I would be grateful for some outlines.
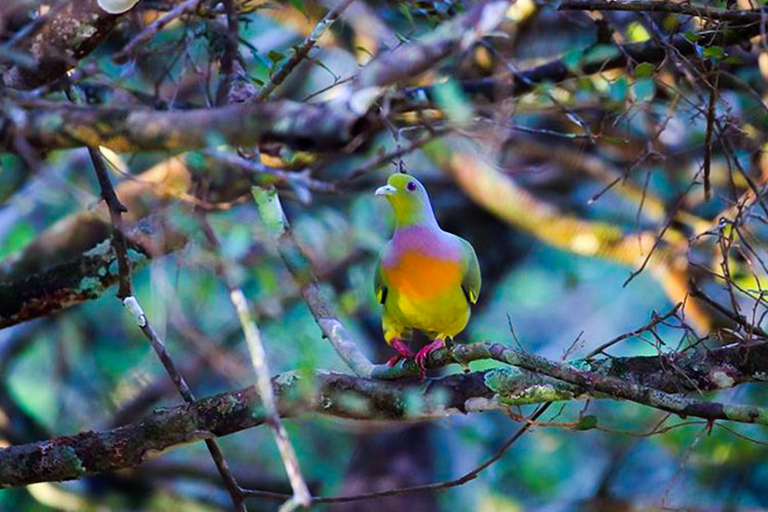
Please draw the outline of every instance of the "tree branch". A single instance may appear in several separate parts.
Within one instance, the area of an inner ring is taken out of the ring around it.
[[[55,16],[49,17],[35,35],[27,40],[18,50],[30,52],[35,61],[33,65],[18,64],[3,74],[3,82],[8,87],[19,89],[32,89],[61,77],[79,61],[92,52],[111,32],[123,14],[117,15],[108,13],[97,5],[97,0],[71,0]]]
[[[120,279],[117,267],[117,254],[109,242],[105,240],[91,249],[71,259],[65,259],[43,269],[0,282],[0,329],[36,318],[81,302],[97,298]],[[174,251],[185,244],[186,239],[179,234],[160,227],[159,222],[148,221],[139,224],[127,230],[125,234],[128,241],[126,254],[128,267],[133,271],[145,266],[150,258]]]
[[[116,108],[66,106],[27,108],[26,123],[20,124],[8,123],[4,133],[0,133],[0,139],[11,141],[22,136],[35,146],[52,150],[86,146],[106,146],[118,152],[133,152],[147,150],[181,150],[207,147],[213,143],[223,142],[233,146],[249,146],[265,142],[279,142],[300,150],[330,151],[342,148],[367,129],[367,122],[341,105],[333,106],[282,101],[264,104],[238,105],[208,109],[197,109],[181,111],[157,111]]]
[[[573,78],[625,67],[629,59],[635,62],[661,63],[667,57],[667,51],[673,49],[683,57],[692,55],[701,47],[691,41],[683,34],[675,34],[662,45],[652,39],[646,42],[617,45],[616,52],[611,56],[587,59],[572,66],[567,65],[563,58],[559,58],[529,69],[504,75],[459,82],[465,93],[471,96],[480,96],[492,101],[497,101],[531,92],[538,84],[549,83],[557,84]],[[761,25],[759,21],[736,27],[729,27],[728,30],[699,32],[695,36],[709,45],[727,46],[745,41],[760,33]],[[425,96],[432,104],[434,99],[433,86],[408,88],[394,98],[398,110],[410,110],[422,103]],[[610,5],[623,3],[607,0],[606,3]]]
[[[687,15],[720,21],[727,21],[741,23],[758,23],[761,19],[761,14],[759,10],[736,10],[717,8],[686,3],[675,3],[668,1],[642,0],[564,0],[558,5],[558,10],[630,11],[635,12],[656,12]]]
[[[673,353],[650,357],[610,358],[592,361],[577,361],[570,364],[556,363],[497,344],[479,343],[436,352],[428,362],[431,367],[491,358],[557,376],[572,383],[513,368],[501,368],[466,374],[458,374],[427,381],[409,380],[390,381],[317,371],[308,384],[291,371],[272,378],[279,414],[284,417],[310,412],[357,420],[425,420],[455,414],[504,409],[509,406],[563,400],[574,400],[585,396],[626,398],[669,411],[669,396],[677,413],[715,419],[766,423],[766,413],[760,407],[734,406],[698,401],[670,394],[719,390],[744,383],[768,381],[768,341],[748,345],[738,344],[692,354]],[[0,450],[0,487],[24,485],[36,482],[72,479],[99,472],[137,466],[150,455],[184,443],[237,432],[264,423],[264,411],[253,386],[155,412],[140,422],[101,432],[88,432]],[[423,397],[417,408],[405,396]],[[639,401],[637,394],[641,391],[648,394]],[[419,374],[415,365],[410,365],[413,375]],[[309,387],[314,391],[302,394]]]

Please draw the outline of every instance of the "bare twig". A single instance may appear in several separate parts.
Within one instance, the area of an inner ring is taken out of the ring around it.
[[[119,64],[125,63],[139,46],[145,43],[154,36],[168,24],[175,19],[187,13],[195,10],[203,0],[186,0],[178,5],[163,16],[159,18],[146,27],[143,31],[136,36],[120,51],[113,55],[112,60]]]
[[[127,254],[127,244],[123,230],[122,213],[127,212],[127,208],[120,201],[112,185],[100,150],[89,146],[88,151],[98,179],[102,198],[107,205],[112,225],[112,242],[117,258],[119,275],[117,297],[122,300],[132,295],[131,274]]]
[[[715,113],[718,94],[717,90],[718,76],[716,69],[714,72],[715,76],[712,84],[709,85],[709,95],[706,119],[705,145],[704,152],[703,173],[704,195],[705,200],[709,200],[711,197],[710,172],[711,168],[711,158],[713,146],[713,134],[715,127]]]
[[[747,318],[730,310],[711,298],[702,291],[693,281],[690,285],[690,295],[705,302],[722,314],[729,318],[748,332],[751,332],[765,338],[768,337],[768,333],[760,327],[749,322]]]
[[[234,65],[235,60],[238,54],[239,32],[239,25],[234,0],[224,0],[227,24],[227,31],[224,51],[221,60],[221,75],[223,75],[216,94],[216,105],[219,106],[226,104],[230,94],[230,90],[233,77]]]
[[[608,348],[624,340],[641,334],[655,327],[655,326],[676,315],[678,311],[682,306],[682,303],[678,303],[677,305],[665,314],[661,316],[659,316],[654,313],[653,318],[649,323],[642,327],[630,332],[621,335],[597,347],[586,356],[586,359],[590,359],[603,352]]]
[[[760,22],[760,12],[756,10],[733,10],[696,5],[688,2],[678,3],[668,1],[646,0],[563,0],[558,7],[559,10],[580,10],[613,11],[654,12],[659,12],[699,17],[721,21],[728,21],[744,23]]]
[[[502,458],[505,452],[527,431],[534,425],[536,420],[549,408],[552,402],[547,402],[539,406],[518,430],[498,449],[494,455],[485,460],[481,464],[460,477],[450,480],[428,484],[391,489],[375,492],[347,496],[327,497],[315,497],[314,502],[319,503],[338,503],[367,500],[390,496],[401,495],[422,492],[444,490],[462,485],[476,478],[486,469]],[[262,493],[254,493],[253,497],[264,497]],[[250,492],[245,490],[247,496]]]
[[[101,194],[108,206],[113,226],[113,242],[117,256],[119,271],[119,285],[118,296],[122,301],[127,310],[132,314],[141,330],[150,342],[157,355],[182,398],[188,403],[194,402],[195,398],[185,380],[179,371],[158,334],[149,322],[137,299],[132,295],[131,274],[127,256],[127,245],[122,232],[122,213],[127,211],[126,207],[120,202],[109,179],[100,151],[95,148],[89,147],[89,153],[96,171],[101,190]],[[243,499],[242,491],[234,478],[222,453],[216,442],[211,439],[206,439],[206,445],[229,491],[236,509],[240,512],[247,512]]]
[[[273,237],[278,250],[286,266],[299,284],[302,296],[323,333],[329,340],[338,354],[356,375],[363,377],[372,377],[378,368],[358,349],[354,339],[339,320],[320,289],[309,262],[299,247],[294,238],[276,192],[254,187],[252,191],[263,222]]]
[[[156,331],[148,321],[146,316],[137,299],[133,295],[122,300],[125,306],[134,317],[142,332],[149,341],[179,393],[186,403],[192,404],[196,399],[186,381],[178,370],[166,348],[164,343]],[[215,440],[211,439],[205,439],[206,445],[216,466],[224,481],[237,512],[247,512],[243,499],[243,492],[231,472],[222,452]]]
[[[258,91],[256,95],[252,100],[257,102],[266,100],[270,95],[308,55],[328,28],[333,24],[340,15],[354,0],[340,0],[317,24],[310,33],[300,45],[294,49],[294,52],[288,60],[269,79]]]
[[[270,372],[260,332],[256,324],[251,317],[247,300],[242,290],[234,284],[234,280],[225,260],[217,259],[217,272],[224,281],[229,291],[231,301],[236,311],[247,345],[256,376],[256,388],[259,395],[264,412],[265,422],[271,428],[288,476],[293,492],[292,501],[306,508],[310,507],[312,500],[311,495],[300,470],[298,459],[277,411],[276,403],[270,378]],[[215,254],[220,254],[220,244],[212,228],[203,215],[199,217],[205,235]]]

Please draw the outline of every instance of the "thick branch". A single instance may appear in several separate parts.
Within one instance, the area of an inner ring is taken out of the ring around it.
[[[507,0],[490,0],[476,5],[465,14],[443,24],[427,36],[398,48],[375,59],[362,70],[356,81],[357,88],[392,85],[405,80],[409,80],[426,71],[445,58],[467,49],[479,39],[494,29],[502,22],[511,2]]]
[[[97,298],[119,280],[116,253],[107,240],[92,249],[72,259],[65,259],[42,270],[0,283],[0,329],[36,318],[81,302]],[[185,237],[161,228],[156,222],[141,222],[127,231],[128,246],[127,256],[129,268],[134,271],[146,265],[150,259],[176,250],[185,244]]]
[[[283,101],[266,104],[239,105],[209,109],[198,109],[182,111],[160,111],[114,108],[99,108],[68,106],[28,109],[25,124],[9,124],[0,139],[9,140],[22,136],[36,146],[48,149],[60,149],[84,146],[106,146],[118,152],[130,152],[150,150],[180,150],[201,148],[222,142],[235,146],[248,146],[268,142],[279,142],[301,150],[329,151],[341,149],[364,130],[364,121],[340,105],[332,107]]]
[[[453,375],[429,381],[387,381],[319,371],[313,376],[314,393],[300,394],[307,387],[296,374],[289,372],[272,379],[280,414],[284,417],[310,411],[348,419],[371,420],[429,419],[454,414],[498,409],[512,405],[576,399],[582,396],[623,396],[605,383],[621,382],[620,387],[650,388],[655,394],[717,390],[747,382],[768,380],[768,342],[748,346],[735,345],[695,354],[674,354],[651,357],[613,358],[587,362],[578,361],[570,365],[554,363],[495,344],[481,343],[441,351],[431,358],[431,366],[489,358],[512,361],[571,380],[588,379],[576,385],[512,368],[504,368],[466,374]],[[243,390],[229,392],[186,405],[155,411],[141,422],[102,432],[88,432],[0,450],[0,487],[24,485],[36,482],[79,478],[87,474],[136,466],[152,454],[193,440],[225,435],[261,424],[264,416],[255,389],[251,386]],[[736,407],[702,401],[725,417]],[[406,397],[423,397],[419,406]],[[749,417],[732,416],[735,421],[750,421]],[[683,404],[690,400],[676,395],[677,403]],[[758,415],[761,408],[751,407]]]
[[[558,7],[558,10],[584,10],[607,11],[656,12],[686,15],[721,21],[728,21],[740,23],[752,23],[759,22],[762,14],[756,10],[734,10],[702,6],[689,3],[674,3],[669,1],[647,0],[632,0],[628,1],[606,0],[563,0]]]
[[[574,66],[570,66],[562,59],[557,59],[532,68],[500,77],[491,77],[464,81],[460,83],[465,93],[472,96],[479,96],[495,101],[524,94],[531,91],[541,83],[560,83],[573,78],[625,67],[630,59],[636,63],[647,62],[659,64],[664,61],[667,55],[667,51],[673,49],[683,57],[692,55],[702,47],[692,42],[683,34],[674,35],[663,45],[651,40],[645,42],[617,45],[616,52],[611,56],[600,58],[587,58]],[[760,22],[755,22],[744,26],[729,27],[728,30],[700,32],[696,35],[703,46],[716,45],[727,46],[745,41],[760,33]],[[424,96],[433,99],[432,86],[407,89],[403,94],[412,101],[420,102]],[[413,104],[409,102],[403,108],[412,108]]]

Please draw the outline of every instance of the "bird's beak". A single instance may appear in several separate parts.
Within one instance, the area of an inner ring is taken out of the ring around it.
[[[377,196],[384,196],[394,194],[397,190],[394,186],[387,184],[376,189],[375,194]]]

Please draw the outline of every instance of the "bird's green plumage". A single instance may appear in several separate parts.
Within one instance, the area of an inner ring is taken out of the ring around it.
[[[375,270],[374,283],[377,300],[383,305],[382,324],[386,340],[390,343],[406,335],[415,328],[436,339],[451,338],[463,330],[469,318],[471,305],[477,302],[481,287],[481,274],[476,254],[469,242],[440,228],[436,220],[426,190],[418,180],[408,175],[397,173],[390,176],[386,185],[377,189],[377,195],[384,195],[392,205],[395,213],[395,228],[392,238],[382,251]]]
[[[474,305],[478,300],[481,287],[481,274],[478,260],[474,249],[470,243],[465,240],[461,239],[463,243],[463,249],[464,253],[462,261],[465,270],[462,283],[462,287],[467,295],[470,302]]]

